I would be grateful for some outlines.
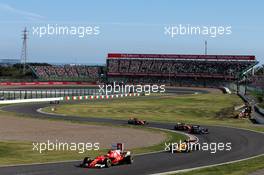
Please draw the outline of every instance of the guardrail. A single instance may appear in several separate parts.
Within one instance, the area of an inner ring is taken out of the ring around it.
[[[15,89],[7,90],[9,89],[1,90],[0,91],[0,98],[2,98],[6,100],[27,99],[40,98],[52,98],[66,96],[76,96],[87,95],[100,94],[99,91],[99,89],[85,88],[79,89],[67,89],[63,88],[65,89],[32,89],[26,90],[28,89],[23,90],[19,89]]]
[[[250,99],[244,95],[240,93],[238,93],[238,96],[245,102],[249,103],[250,101]]]
[[[264,109],[262,108],[257,105],[254,106],[255,111],[256,111],[264,116]]]
[[[257,123],[262,124],[264,124],[264,109],[260,107],[256,104],[252,107],[254,107],[254,110],[256,114],[255,114],[253,118],[255,119]],[[248,97],[240,93],[238,95],[241,97],[244,102],[250,103],[251,99]]]

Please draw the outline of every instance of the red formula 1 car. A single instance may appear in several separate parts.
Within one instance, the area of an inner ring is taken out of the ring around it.
[[[137,118],[131,118],[128,120],[128,124],[139,125],[144,125],[149,124],[144,120],[140,120]]]
[[[192,126],[190,125],[189,125],[182,123],[177,123],[174,127],[175,130],[184,131],[190,131]]]
[[[88,158],[90,157],[85,157],[83,161],[80,165],[80,167],[87,168],[108,168],[112,166],[113,165],[128,164],[132,164],[133,162],[133,158],[130,151],[123,151],[123,144],[119,143],[116,145],[117,149],[111,150],[109,150],[107,154],[99,156],[94,159]]]

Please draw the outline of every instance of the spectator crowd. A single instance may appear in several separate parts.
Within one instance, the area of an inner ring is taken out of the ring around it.
[[[170,76],[190,76],[188,75],[196,76],[196,75],[200,77],[204,75],[205,76],[230,77],[234,78],[244,71],[251,67],[255,62],[243,61],[219,61],[185,60],[152,60],[122,59],[119,60],[115,59],[108,59],[108,72],[111,76],[111,73],[117,73],[122,74],[126,73],[125,75],[131,74],[136,75],[166,75],[170,74]]]
[[[81,78],[86,79],[84,78],[96,80],[100,78],[100,69],[102,69],[98,66],[94,66],[76,65],[64,65],[60,66],[50,65],[44,65],[42,66],[32,66],[32,68],[34,71],[37,77],[48,80],[51,79],[72,79],[72,80]]]

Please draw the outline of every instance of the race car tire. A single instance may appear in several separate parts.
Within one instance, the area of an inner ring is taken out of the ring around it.
[[[110,159],[108,158],[107,157],[104,161],[105,167],[107,168],[111,167],[112,163]]]
[[[128,164],[132,164],[134,160],[133,157],[134,156],[129,155],[131,156],[127,156],[126,159],[126,163]]]
[[[83,160],[82,164],[79,166],[84,167],[86,167],[90,162],[91,164],[92,159],[89,157],[85,157]]]

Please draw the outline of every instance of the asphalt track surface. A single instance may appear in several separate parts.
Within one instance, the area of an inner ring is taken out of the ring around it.
[[[76,167],[82,160],[78,161],[59,163],[28,165],[19,166],[3,167],[0,168],[0,174],[3,175],[75,175],[98,174],[117,175],[125,174],[129,175],[142,174],[152,174],[185,169],[222,163],[247,158],[258,155],[264,154],[264,134],[246,130],[231,128],[207,126],[211,134],[205,135],[196,135],[201,143],[205,142],[210,143],[214,142],[218,143],[222,142],[224,143],[231,142],[232,146],[231,151],[218,151],[214,154],[209,151],[198,151],[190,153],[177,153],[173,154],[166,152],[155,153],[143,155],[135,156],[133,165],[124,165],[114,166],[110,168],[94,169],[80,168]],[[46,103],[40,103],[38,104],[28,104],[7,106],[1,109],[8,111],[13,111],[34,117],[44,119],[59,119],[82,122],[82,121],[89,122],[99,122],[115,124],[126,124],[128,121],[99,118],[87,118],[75,116],[67,116],[57,115],[41,114],[36,111],[38,109],[50,105]],[[164,123],[151,123],[147,126],[166,129],[173,129],[174,124]]]

